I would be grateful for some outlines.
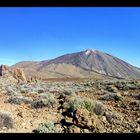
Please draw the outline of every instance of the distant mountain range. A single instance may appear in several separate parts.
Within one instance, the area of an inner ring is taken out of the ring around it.
[[[122,60],[118,58],[103,52],[96,50],[91,49],[87,49],[87,50],[70,54],[63,55],[54,59],[37,62],[35,61],[26,61],[20,62],[12,66],[13,67],[23,68],[27,76],[36,76],[44,78],[63,78],[67,77],[74,78],[86,78],[103,77],[110,76],[108,77],[127,78],[140,78],[140,69],[129,64]]]

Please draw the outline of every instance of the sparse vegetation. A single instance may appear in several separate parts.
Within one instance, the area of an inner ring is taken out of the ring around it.
[[[21,87],[20,90],[21,93],[28,93],[29,91],[27,88],[23,87]]]
[[[115,84],[116,87],[121,90],[123,87],[123,83],[119,81],[118,80]]]
[[[37,133],[58,133],[62,132],[61,129],[60,129],[55,126],[55,122],[54,121],[50,121],[46,123],[42,123],[38,125],[40,126],[34,131]]]
[[[94,112],[98,115],[103,115],[105,111],[105,107],[104,106],[101,102],[97,101],[99,102],[96,101],[94,109]]]
[[[10,96],[17,95],[21,94],[20,93],[19,90],[18,92],[16,88],[15,90],[12,86],[8,86],[6,89],[7,92],[5,93]]]
[[[69,102],[67,104],[67,108],[73,108],[75,110],[79,107],[80,108],[84,105],[83,102],[83,101],[80,96],[76,96],[76,97],[71,98]]]
[[[37,91],[39,93],[44,93],[46,91],[42,88],[38,88]]]
[[[22,96],[11,96],[8,100],[7,102],[13,104],[18,104],[19,105],[23,103],[28,104],[32,103],[32,102],[31,98]]]
[[[51,121],[49,122],[44,124],[40,124],[38,128],[36,130],[37,133],[51,133],[55,131],[53,129],[55,128],[54,124],[55,123]]]
[[[84,99],[86,100],[83,100],[84,105],[82,106],[85,108],[89,111],[92,112],[94,112],[95,106],[95,102],[93,100],[89,99]]]
[[[131,100],[130,103],[130,105],[139,105],[139,101],[137,100]]]
[[[104,112],[104,107],[102,103],[100,102],[95,102],[94,100],[87,98],[81,99],[81,97],[80,96],[76,96],[73,100],[72,98],[68,104],[68,108],[73,108],[73,110],[77,110],[75,109],[80,108],[86,109],[91,112],[93,113],[93,112],[97,114],[98,115],[102,115]]]
[[[58,82],[38,83],[18,84],[9,84],[4,89],[3,83],[0,84],[0,89],[1,95],[4,95],[8,98],[3,102],[7,104],[5,105],[14,107],[15,104],[19,106],[15,106],[17,109],[10,109],[14,112],[13,110],[18,111],[14,114],[16,126],[20,124],[19,128],[26,129],[30,130],[26,126],[30,127],[36,123],[39,124],[38,128],[33,131],[39,133],[74,133],[78,132],[79,133],[84,132],[82,133],[90,132],[88,133],[98,132],[102,132],[101,129],[104,132],[139,132],[139,129],[137,127],[140,121],[138,120],[139,110],[139,91],[137,87],[139,87],[139,82],[127,81],[121,81],[117,82],[113,81],[90,81],[87,80],[76,83],[74,82],[67,82],[69,83],[62,82]],[[8,129],[5,124],[1,126],[5,127],[7,128],[1,128],[0,131],[14,131],[14,129]],[[27,120],[25,120],[25,114],[28,114]],[[64,121],[64,125],[63,127],[60,120]],[[19,119],[21,122],[24,120],[23,124],[18,122]],[[30,120],[30,116],[32,116],[32,120]],[[47,119],[48,123],[44,123]],[[98,129],[98,124],[100,126]]]
[[[55,103],[54,95],[50,93],[45,93],[47,94],[42,94],[39,96],[38,97],[31,105],[32,107],[36,108],[49,107],[53,107],[53,106]]]
[[[70,96],[71,95],[75,93],[71,91],[64,91],[63,94],[66,95]]]
[[[118,114],[113,112],[106,112],[105,114],[106,118],[109,123],[113,123],[111,122],[116,119],[116,120],[120,120],[121,118],[122,117]]]
[[[108,85],[106,88],[107,91],[116,93],[117,91],[116,87],[115,87],[112,85]]]
[[[119,93],[107,93],[101,97],[102,100],[106,100],[109,101],[114,100],[119,101],[123,99],[123,95],[122,97]]]
[[[136,99],[136,100],[140,100],[140,93],[132,93],[128,95],[130,96]]]
[[[14,124],[14,123],[11,113],[3,111],[0,111],[0,128],[5,127],[9,128],[13,128]]]

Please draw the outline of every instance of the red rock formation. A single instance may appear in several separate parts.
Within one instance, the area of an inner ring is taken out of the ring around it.
[[[27,82],[24,72],[20,69],[18,68],[19,69],[14,69],[13,76],[18,80],[20,80],[24,82]]]
[[[23,71],[24,70],[22,70],[18,68],[10,68],[9,66],[5,65],[1,65],[0,68],[0,76],[4,77],[8,77],[7,78],[11,76],[17,80],[18,81],[27,82],[26,76],[25,75]]]
[[[10,69],[9,66],[5,65],[1,65],[0,70],[0,76],[2,76],[6,74],[6,72],[7,74]]]

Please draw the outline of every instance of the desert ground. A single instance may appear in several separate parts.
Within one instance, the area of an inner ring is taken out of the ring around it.
[[[3,133],[139,133],[140,131],[140,80],[122,80],[114,79],[110,80],[106,79],[102,80],[88,79],[55,79],[51,80],[38,80],[26,83],[12,83],[9,81],[0,80],[0,115],[1,119],[0,126],[0,132]]]

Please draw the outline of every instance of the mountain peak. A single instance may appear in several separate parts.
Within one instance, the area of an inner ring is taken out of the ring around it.
[[[46,70],[48,73],[47,72],[48,76],[51,70],[52,72],[52,76],[53,76],[55,72],[56,76],[65,77],[70,76],[70,72],[71,74],[71,76],[74,77],[80,74],[81,76],[82,77],[91,76],[95,74],[96,73],[114,77],[125,78],[140,78],[140,71],[138,68],[134,67],[133,66],[118,58],[103,52],[96,50],[92,49],[88,49],[86,50],[70,54],[63,55],[51,60],[43,62],[30,64],[26,65],[23,66],[23,64],[21,65],[16,65],[16,67],[18,66],[22,66],[22,68],[25,68],[28,69],[29,73],[29,75],[31,75],[31,71],[33,68],[33,73],[39,72],[39,74],[43,73],[43,77],[44,77]],[[68,71],[69,69],[69,73]]]
[[[86,51],[85,49],[85,54],[87,54],[87,55],[91,53],[95,53],[97,51],[94,49],[87,49]]]

